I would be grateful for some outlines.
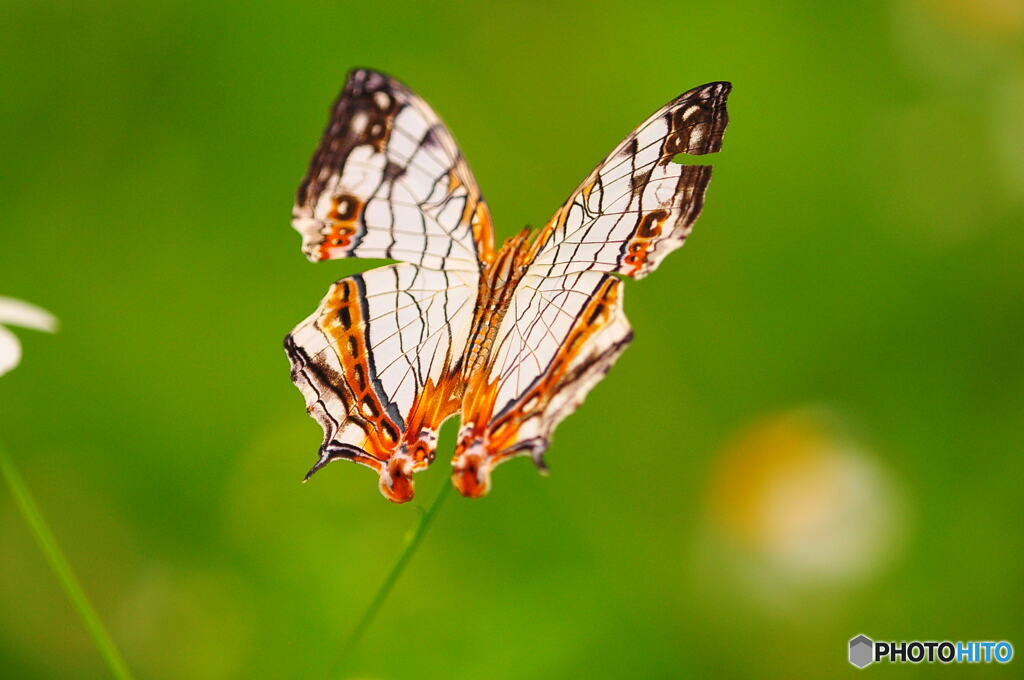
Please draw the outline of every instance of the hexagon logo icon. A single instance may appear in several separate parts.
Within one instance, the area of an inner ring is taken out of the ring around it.
[[[865,635],[861,634],[849,641],[849,662],[858,668],[863,668],[872,663],[873,663],[873,641]]]

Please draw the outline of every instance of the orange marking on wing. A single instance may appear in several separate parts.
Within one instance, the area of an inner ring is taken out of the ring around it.
[[[489,370],[476,371],[471,375],[463,403],[463,422],[472,426],[461,433],[453,463],[455,469],[453,483],[465,497],[485,496],[490,487],[490,472],[494,467],[518,453],[514,448],[519,442],[519,435],[522,425],[529,417],[544,412],[561,382],[566,379],[572,365],[594,335],[610,323],[620,294],[618,280],[610,277],[587,304],[579,320],[570,331],[545,373],[533,388],[522,396],[516,406],[492,421],[500,386],[497,381],[488,380]]]
[[[331,258],[333,251],[346,249],[351,245],[353,236],[357,233],[359,226],[358,222],[363,210],[363,202],[355,196],[344,194],[332,198],[332,208],[328,215],[331,225],[331,230],[324,238],[319,247],[318,255],[320,260],[326,260]]]
[[[473,424],[473,432],[481,436],[485,434],[493,413],[498,393],[499,387],[497,380],[490,380],[487,375],[488,371],[482,370],[474,373],[467,384],[465,396],[462,405],[462,410],[464,422]]]
[[[499,388],[497,380],[489,380],[487,366],[481,370],[475,371],[470,377],[463,403],[463,424],[470,426],[461,433],[453,461],[453,483],[464,497],[476,498],[486,495],[490,487],[490,481],[488,451],[486,447],[488,425],[494,410]]]
[[[547,371],[534,387],[522,397],[517,407],[502,415],[493,425],[490,434],[490,449],[498,453],[516,445],[520,425],[530,413],[544,412],[558,385],[566,376],[572,364],[595,334],[610,323],[617,299],[620,294],[617,279],[608,279],[593,297],[559,349]]]
[[[654,210],[643,215],[633,238],[627,246],[627,254],[624,260],[627,268],[623,273],[632,277],[640,271],[646,263],[654,241],[662,234],[664,224],[669,216],[669,212],[665,210]]]
[[[479,261],[486,266],[492,263],[495,255],[494,248],[494,233],[492,219],[487,204],[481,200],[477,204],[471,222],[474,238],[477,245]]]
[[[365,329],[357,287],[354,281],[346,279],[336,285],[330,300],[325,308],[327,312],[320,322],[321,328],[331,336],[344,371],[344,379],[352,400],[347,406],[351,418],[366,425],[363,429],[367,435],[364,448],[372,455],[382,460],[389,458],[399,443],[401,432],[388,415],[370,380],[369,364],[365,341]]]
[[[433,460],[434,452],[419,436],[424,429],[436,432],[447,418],[459,411],[461,404],[461,382],[459,373],[451,373],[446,365],[437,384],[430,377],[413,404],[406,420],[407,428],[404,439],[406,444],[410,447],[410,453],[417,464],[423,463],[423,468]]]
[[[478,289],[478,303],[475,310],[464,365],[464,375],[470,376],[483,367],[488,357],[502,319],[517,285],[527,265],[529,228],[524,228],[518,235],[509,238],[487,266],[479,280]]]
[[[463,186],[463,182],[459,176],[458,167],[457,167],[448,172],[448,178],[449,182],[448,187],[448,195],[452,194],[461,186]]]
[[[387,465],[380,470],[379,488],[388,499],[397,503],[405,503],[414,497],[413,473],[426,468],[434,460],[437,433],[444,420],[458,410],[461,400],[456,393],[461,385],[458,372],[451,373],[447,361],[436,384],[433,379],[429,378],[411,408],[406,420],[406,431],[399,448],[387,461]]]
[[[581,189],[581,192],[584,198],[588,201],[593,190],[596,185],[597,181],[596,175],[595,178],[586,183]]]

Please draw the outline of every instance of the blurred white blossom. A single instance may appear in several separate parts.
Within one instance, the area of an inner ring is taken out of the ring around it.
[[[7,373],[19,364],[21,356],[21,346],[15,335],[3,326],[7,324],[43,331],[54,332],[57,327],[57,319],[47,311],[23,301],[0,296],[0,375]]]
[[[882,460],[844,433],[837,420],[823,411],[799,410],[764,418],[741,431],[717,458],[709,480],[709,505],[712,533],[727,549],[725,563],[736,567],[736,576],[775,603],[805,591],[856,585],[866,580],[893,557],[903,522],[904,510],[896,484]]]

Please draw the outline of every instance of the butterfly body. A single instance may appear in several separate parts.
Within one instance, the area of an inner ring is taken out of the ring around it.
[[[453,466],[453,482],[464,496],[479,497],[489,492],[493,467],[513,457],[527,454],[545,471],[543,456],[556,425],[577,407],[629,343],[633,335],[622,308],[622,281],[616,274],[640,279],[684,241],[701,209],[711,168],[671,163],[676,154],[717,152],[727,121],[728,83],[713,83],[691,90],[660,109],[613,151],[536,235],[525,229],[496,250],[489,210],[452,136],[427,104],[399,82],[372,70],[352,71],[297,197],[292,224],[303,236],[303,252],[313,261],[350,257],[385,257],[400,262],[336,281],[316,311],[285,339],[294,379],[325,435],[318,460],[306,477],[338,458],[360,463],[378,471],[380,492],[394,502],[413,498],[412,476],[434,461],[438,432],[445,419],[462,415]]]

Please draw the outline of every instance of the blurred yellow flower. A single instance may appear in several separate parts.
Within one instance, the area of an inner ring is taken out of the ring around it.
[[[888,476],[866,452],[827,425],[825,419],[799,412],[771,417],[745,430],[720,454],[712,472],[709,498],[711,520],[717,535],[739,551],[740,560],[748,564],[752,561],[772,579],[802,584],[847,582],[868,574],[889,551],[899,518]]]
[[[1024,4],[1019,0],[901,0],[892,4],[893,34],[897,49],[909,67],[938,93],[956,92],[960,99],[971,101],[985,97],[992,82],[1008,71],[1012,71],[1020,62],[1019,44],[1024,32]],[[962,95],[964,86],[971,86],[969,98]]]
[[[0,375],[7,373],[19,364],[21,357],[21,347],[15,335],[4,327],[4,323],[43,331],[54,332],[57,327],[57,319],[48,312],[38,307],[16,299],[4,297],[0,297]]]
[[[927,0],[921,2],[922,8],[931,13],[940,21],[951,29],[974,35],[984,39],[1003,38],[1014,38],[1024,33],[1024,4],[1019,0]]]

